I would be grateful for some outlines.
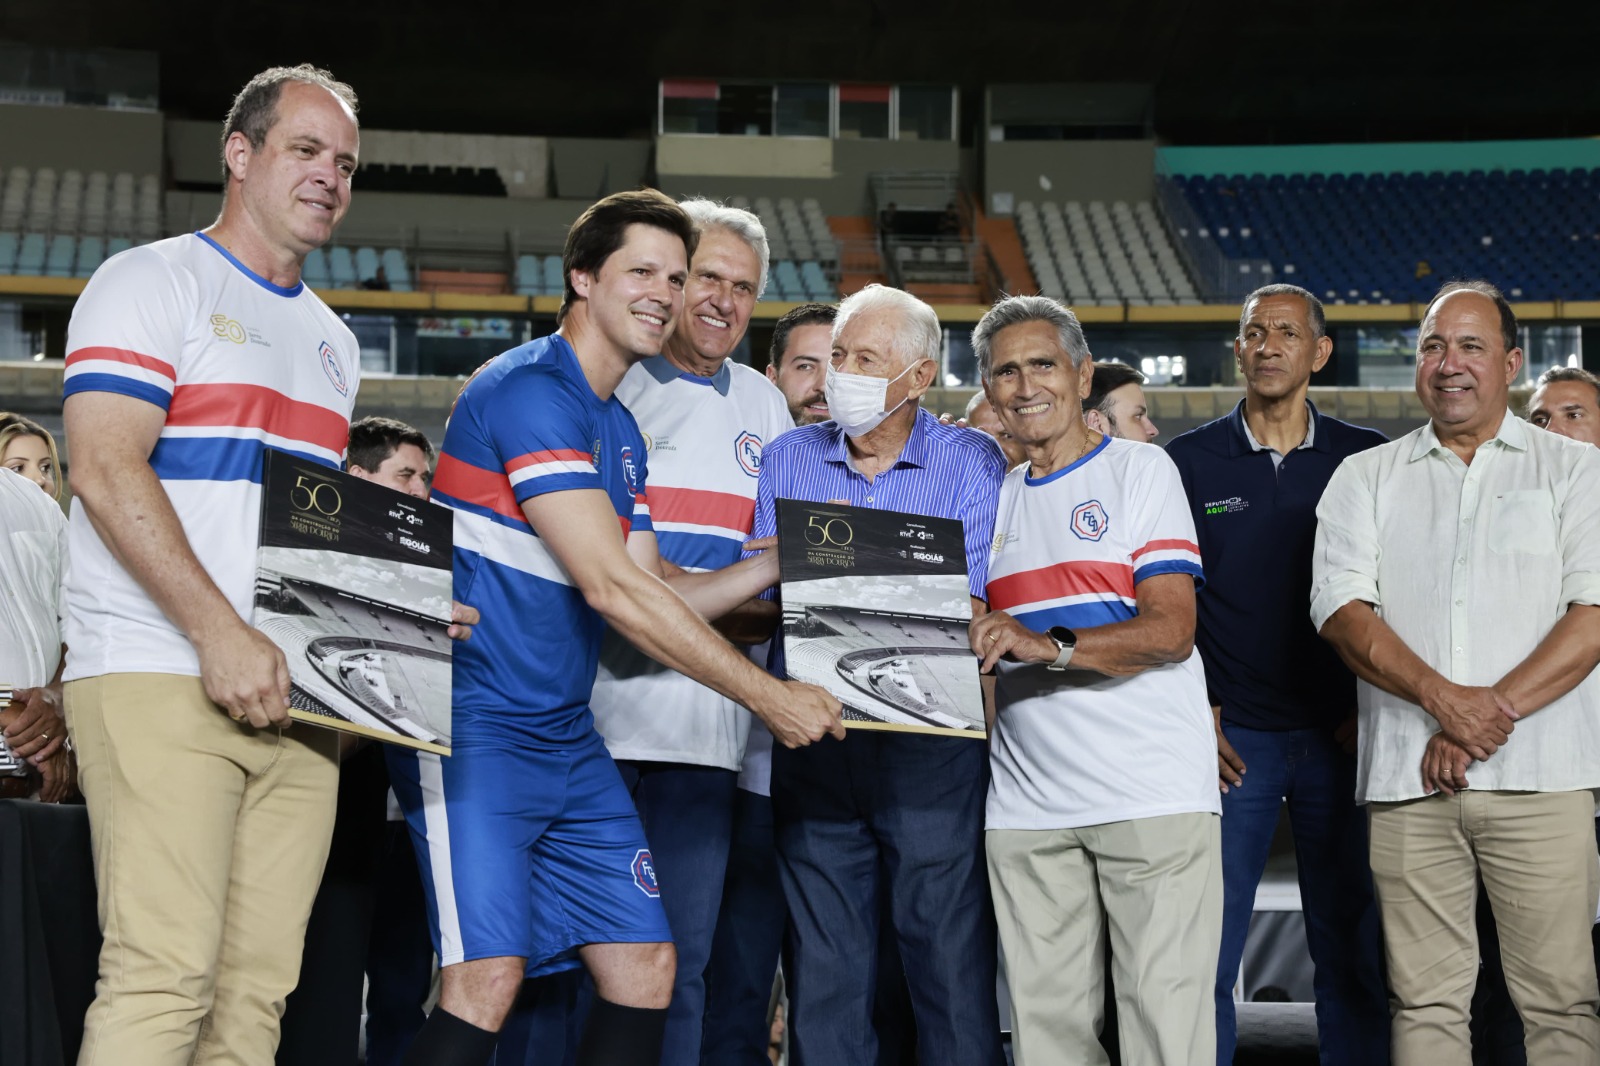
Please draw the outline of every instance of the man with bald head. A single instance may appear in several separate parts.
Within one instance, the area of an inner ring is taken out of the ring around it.
[[[1600,783],[1600,560],[1600,453],[1534,430],[1507,410],[1508,390],[1523,366],[1514,313],[1498,290],[1482,281],[1447,284],[1429,306],[1419,331],[1415,388],[1431,420],[1403,438],[1346,458],[1319,502],[1311,602],[1312,621],[1359,678],[1357,801],[1369,807],[1370,859],[1380,908],[1391,993],[1393,1061],[1399,1066],[1470,1061],[1469,1004],[1479,965],[1474,902],[1480,876],[1495,915],[1508,985],[1523,1021],[1528,1059],[1540,1063],[1600,1062],[1600,1000],[1589,936],[1600,886],[1593,839],[1596,789]]]

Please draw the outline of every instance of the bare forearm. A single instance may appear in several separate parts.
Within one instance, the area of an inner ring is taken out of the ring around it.
[[[1360,678],[1390,694],[1423,707],[1429,687],[1442,683],[1445,679],[1411,650],[1377,614],[1370,604],[1354,600],[1337,610],[1322,627],[1320,635],[1332,645],[1349,668]]]
[[[239,617],[196,558],[167,495],[148,462],[132,461],[105,467],[74,472],[73,488],[95,529],[118,562],[138,581],[165,614],[192,639]]]
[[[1153,668],[1187,659],[1193,648],[1193,625],[1184,626],[1180,619],[1142,615],[1126,621],[1075,631],[1078,639],[1071,663],[1072,668],[1088,670],[1114,677],[1131,676]]]
[[[1600,607],[1573,604],[1528,657],[1511,670],[1494,687],[1507,698],[1520,717],[1533,713],[1571,691],[1600,664]]]
[[[674,567],[666,572],[666,583],[697,612],[708,619],[717,619],[741,607],[772,585],[776,579],[774,562],[763,555],[749,558],[716,571],[692,573]]]
[[[649,656],[748,707],[760,692],[777,683],[713,630],[709,623],[666,583],[642,570],[620,573],[603,595],[591,595],[590,602],[612,627]]]

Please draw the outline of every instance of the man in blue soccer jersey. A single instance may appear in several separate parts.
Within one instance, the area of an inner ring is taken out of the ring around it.
[[[665,584],[649,514],[644,441],[631,414],[612,394],[631,365],[660,351],[681,314],[694,226],[679,206],[655,191],[618,193],[590,207],[570,231],[563,260],[567,280],[559,333],[503,354],[468,383],[450,421],[434,481],[435,499],[456,511],[455,582],[493,621],[455,661],[453,756],[394,752],[390,771],[418,846],[443,973],[442,999],[404,1061],[411,1066],[482,1066],[524,978],[586,966],[597,994],[578,1052],[579,1066],[657,1062],[676,963],[653,863],[631,799],[597,731],[588,704],[606,623],[651,655],[753,710],[785,745],[800,746],[843,731],[837,701],[817,687],[777,683],[716,634],[703,619],[723,614],[776,582],[778,565],[769,552],[712,574],[676,574]]]

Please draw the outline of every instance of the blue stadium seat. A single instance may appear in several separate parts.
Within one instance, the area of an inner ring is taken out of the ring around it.
[[[18,234],[11,232],[0,232],[0,275],[9,275],[14,274],[20,245],[20,238]]]
[[[1592,298],[1600,278],[1600,170],[1543,171],[1535,169],[1358,175],[1294,174],[1279,182],[1215,175],[1176,182],[1200,221],[1200,235],[1211,244],[1203,253],[1297,265],[1296,280],[1341,302],[1426,300],[1444,277],[1482,276],[1519,291],[1522,299]],[[1420,278],[1415,275],[1423,261],[1431,269]]]
[[[333,287],[341,289],[354,289],[357,284],[357,276],[353,254],[348,247],[336,246],[328,254],[328,268]]]
[[[302,267],[302,277],[305,283],[313,288],[332,288],[326,253],[320,248],[315,248],[308,255]]]
[[[42,275],[45,266],[46,252],[46,240],[44,234],[35,232],[23,234],[20,245],[15,268],[15,272],[20,275]]]
[[[535,296],[542,295],[542,268],[539,258],[532,255],[524,254],[517,257],[513,277],[513,294],[524,296]]]
[[[398,248],[387,248],[382,251],[381,260],[390,289],[397,292],[412,292],[413,288],[410,273],[403,253]]]
[[[97,236],[86,236],[79,239],[76,264],[75,277],[88,278],[107,257],[104,239]]]
[[[559,296],[564,295],[565,289],[565,277],[562,264],[562,256],[548,255],[543,258],[543,284],[546,295]]]
[[[64,234],[56,234],[49,241],[44,271],[45,276],[56,277],[72,277],[77,248],[76,237]]]
[[[370,247],[363,246],[355,250],[355,270],[358,282],[366,282],[375,278],[380,265],[380,261],[376,250]]]

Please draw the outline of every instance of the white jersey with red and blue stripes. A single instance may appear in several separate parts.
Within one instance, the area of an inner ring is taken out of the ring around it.
[[[433,483],[432,499],[455,510],[454,585],[456,599],[478,609],[482,618],[471,639],[455,648],[453,659],[453,743],[509,738],[532,746],[568,745],[590,736],[594,727],[589,704],[604,623],[525,517],[520,504],[542,494],[587,488],[606,492],[626,539],[631,531],[653,532],[646,494],[646,448],[634,418],[616,396],[602,401],[590,388],[569,342],[554,334],[503,353],[466,386],[449,421]]]
[[[93,392],[115,393],[151,403],[165,412],[165,424],[149,459],[202,566],[243,619],[251,616],[256,572],[263,449],[271,446],[335,468],[343,461],[359,375],[359,346],[348,328],[303,282],[285,289],[252,272],[208,236],[196,232],[118,253],[97,269],[74,308],[68,334],[64,396]],[[71,565],[65,587],[68,680],[119,672],[200,673],[193,645],[113,556],[77,505],[70,517]]]
[[[1199,653],[1118,679],[1083,669],[1052,671],[1042,664],[1000,664],[997,670],[996,710],[986,827],[993,829],[1060,829],[1181,813],[1220,812],[1213,729]],[[1204,582],[1192,516],[1175,464],[1159,447],[1109,437],[1072,465],[1035,481],[1025,463],[1009,473],[1001,490],[987,584],[989,606],[1042,633],[1055,625],[1078,631],[1134,619],[1138,614],[1137,585],[1154,576],[1179,573]]]
[[[727,359],[710,378],[683,373],[663,356],[656,356],[630,368],[615,394],[633,414],[645,436],[650,465],[649,502],[661,557],[688,571],[717,570],[737,562],[752,527],[763,447],[793,425],[783,395],[763,374]],[[613,757],[740,769],[753,716],[734,701],[646,656],[619,634],[610,631],[605,637],[592,702],[596,723]]]

